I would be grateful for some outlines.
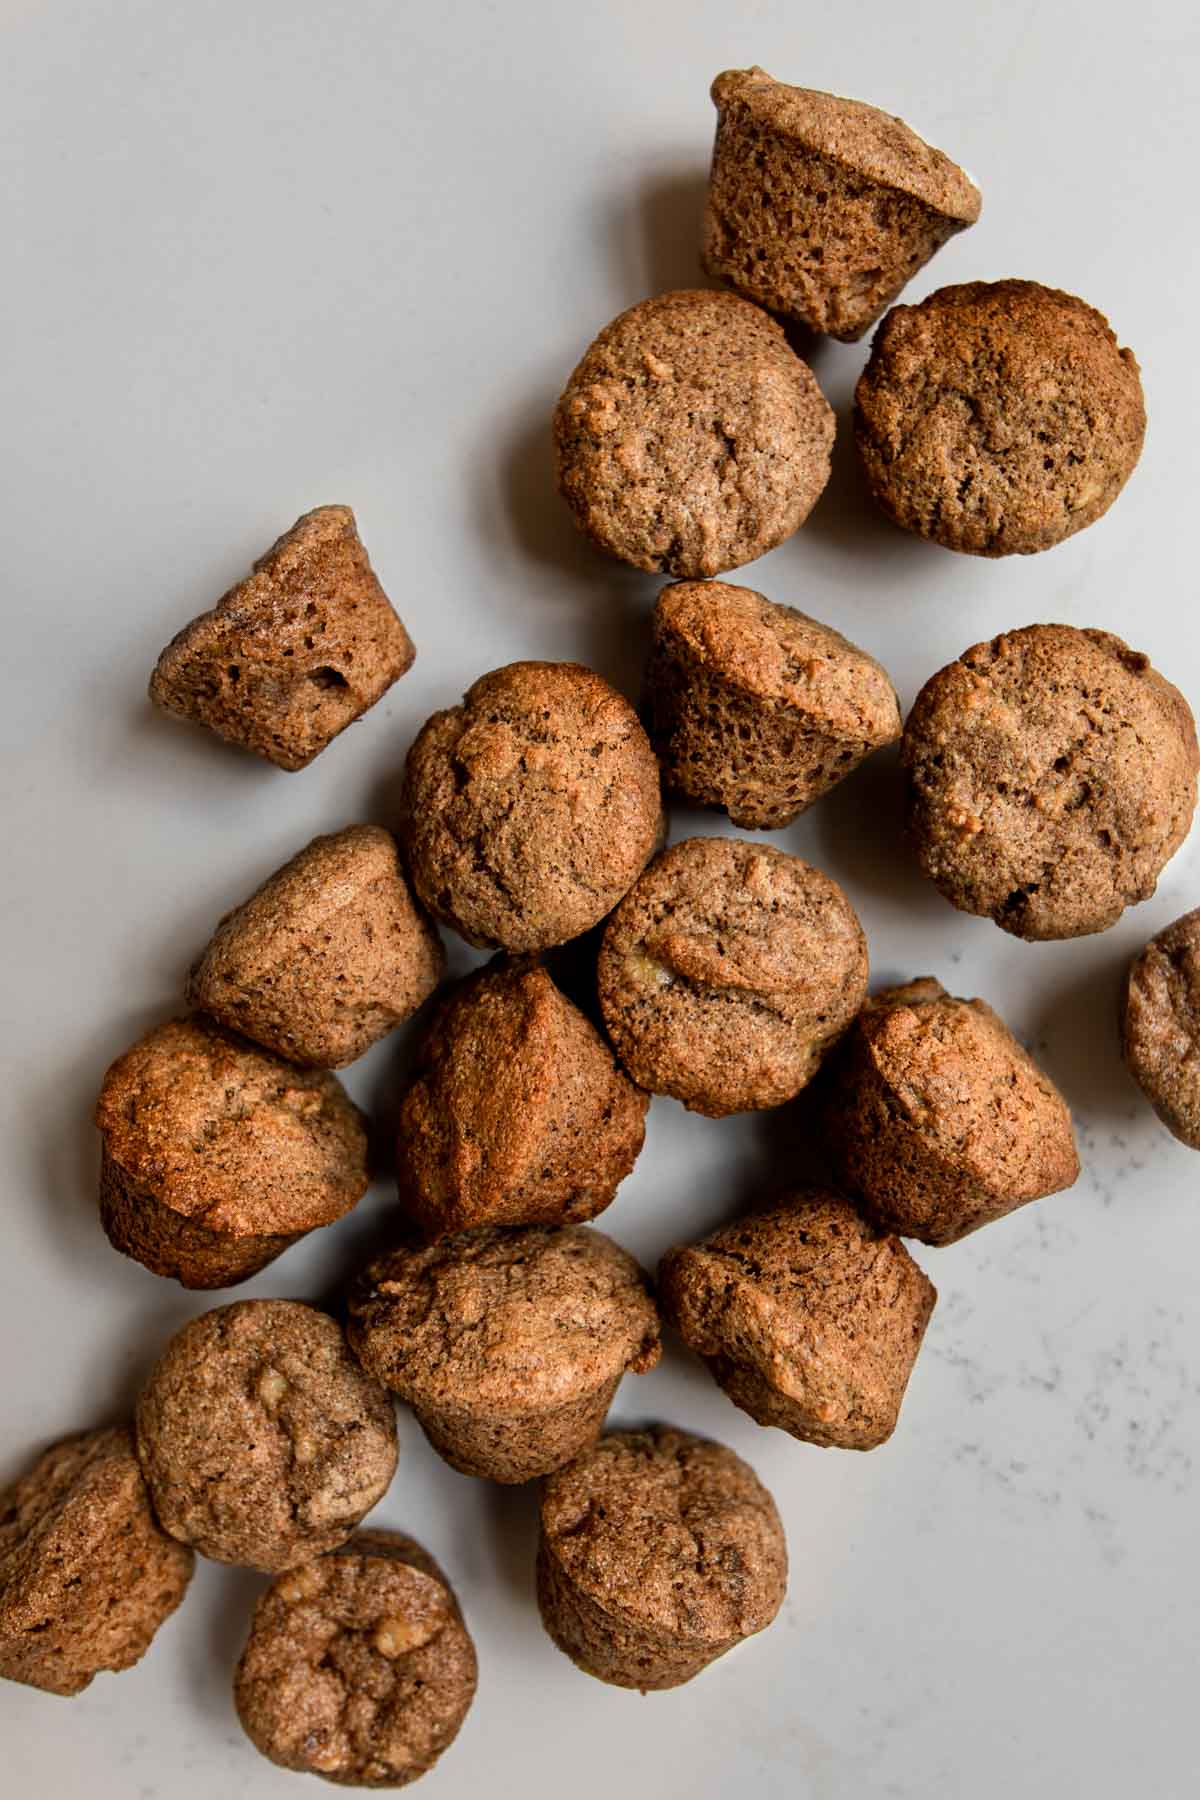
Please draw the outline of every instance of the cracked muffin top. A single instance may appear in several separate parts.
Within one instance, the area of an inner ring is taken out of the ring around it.
[[[947,899],[962,911],[990,916],[1004,930],[1028,940],[1068,938],[1107,929],[1128,906],[1153,895],[1158,875],[1187,835],[1194,811],[1200,765],[1194,720],[1185,698],[1139,653],[1105,631],[1050,624],[1029,626],[976,645],[930,679],[917,697],[903,732],[902,759],[909,779],[909,826],[923,869]]]
[[[576,663],[519,662],[490,672],[474,683],[460,705],[432,715],[410,749],[404,774],[400,832],[415,889],[428,909],[474,944],[517,952],[549,947],[579,935],[603,918],[630,887],[651,854],[661,826],[658,765],[634,709],[596,673]]]
[[[902,1398],[936,1300],[936,1291],[896,1236],[880,1234],[837,1192],[805,1186],[689,1245],[671,1248],[659,1264],[657,1284],[664,1313],[693,1351],[702,1356],[729,1397],[761,1425],[778,1427],[807,1442],[867,1451],[885,1441],[895,1428]]]
[[[954,550],[993,557],[1047,549],[1097,520],[1114,501],[1139,459],[1146,423],[1138,363],[1131,350],[1121,348],[1103,315],[1077,297],[1021,279],[943,287],[916,306],[898,306],[883,320],[856,390],[855,427],[858,450],[875,499],[897,525]]]
[[[477,1674],[476,1654],[453,1593],[437,1563],[411,1539],[392,1531],[364,1530],[339,1549],[277,1579],[259,1599],[234,1682],[238,1718],[257,1749],[276,1764],[351,1787],[400,1787],[425,1774],[455,1737],[474,1697]]]
[[[792,534],[805,520],[828,481],[835,420],[811,370],[790,348],[780,326],[758,307],[729,293],[685,289],[647,300],[623,313],[600,333],[575,369],[557,406],[554,428],[559,486],[583,532],[601,548],[640,569],[686,577],[707,577],[754,560]]]
[[[136,1419],[139,1457],[159,1520],[172,1535],[216,1560],[274,1572],[289,1569],[343,1543],[388,1488],[397,1462],[397,1437],[393,1403],[386,1390],[358,1365],[335,1321],[308,1305],[286,1300],[247,1300],[216,1308],[191,1321],[166,1345],[138,1400]]]
[[[162,1531],[152,1512],[129,1425],[75,1433],[49,1446],[25,1473],[0,1489],[0,1677],[68,1697],[82,1691],[100,1670],[120,1671],[138,1662],[160,1626],[181,1602],[194,1569],[193,1553]]]
[[[617,1625],[719,1649],[770,1624],[783,1601],[787,1574],[786,1544],[774,1501],[747,1464],[724,1445],[667,1427],[609,1433],[545,1482],[541,1507],[542,1545],[575,1594],[598,1603]]]
[[[490,1410],[498,1416],[558,1406],[619,1377],[626,1368],[642,1373],[656,1363],[660,1354],[658,1317],[645,1277],[633,1258],[600,1232],[584,1226],[485,1228],[458,1234],[424,1248],[399,1247],[376,1261],[359,1277],[349,1296],[348,1337],[363,1366],[412,1405]]]
[[[934,1244],[947,1245],[1028,1202],[1071,1187],[1081,1170],[1068,1106],[1056,1087],[985,1001],[952,996],[934,978],[924,977],[871,996],[840,1046],[823,1082],[821,1122],[835,1182],[879,1228]]]
[[[314,839],[272,875],[245,901],[223,916],[188,976],[187,1001],[293,1063],[320,1068],[343,1067],[410,1016],[435,988],[445,967],[445,954],[435,928],[415,902],[402,869],[398,847],[391,834],[373,825],[354,825]]]
[[[711,1116],[771,1107],[792,1098],[814,1075],[823,1057],[852,1020],[866,994],[868,959],[862,927],[841,888],[820,870],[773,847],[720,838],[691,838],[672,846],[656,859],[615,912],[606,927],[597,970],[603,1019],[620,1060],[639,1087],[678,1098],[686,1107]]]
[[[547,970],[531,959],[498,959],[454,987],[433,1019],[399,1109],[396,1157],[400,1201],[423,1235],[431,1238],[481,1225],[580,1223],[609,1205],[642,1148],[648,1098],[625,1077],[598,1031],[558,988]]]
[[[105,1076],[95,1113],[107,1152],[129,1179],[145,1185],[173,1211],[217,1231],[260,1234],[304,1232],[338,1219],[358,1201],[367,1185],[365,1120],[332,1074],[296,1067],[238,1038],[200,1015],[167,1022],[153,1029],[112,1064]]]

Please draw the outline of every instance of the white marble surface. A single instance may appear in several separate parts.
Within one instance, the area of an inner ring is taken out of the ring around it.
[[[0,1479],[56,1434],[122,1413],[162,1337],[205,1304],[113,1254],[95,1223],[94,1090],[110,1056],[178,1003],[183,970],[219,912],[319,829],[393,814],[396,778],[415,727],[487,667],[522,656],[581,657],[633,691],[655,583],[594,558],[575,537],[549,482],[545,424],[558,387],[593,331],[628,302],[695,278],[696,215],[712,128],[707,82],[720,67],[757,60],[784,77],[865,97],[911,117],[977,174],[985,213],[912,287],[1018,273],[1074,290],[1102,307],[1142,358],[1151,424],[1141,468],[1108,519],[1049,555],[986,565],[907,540],[871,513],[842,436],[832,484],[807,528],[746,578],[840,626],[887,662],[907,703],[924,677],[973,641],[1011,625],[1052,618],[1124,633],[1200,702],[1195,576],[1197,24],[1176,4],[784,4],[649,0],[427,6],[363,0],[0,0],[2,550],[4,787]],[[1200,897],[1196,839],[1173,861],[1154,900],[1093,941],[1027,947],[952,911],[917,876],[898,832],[895,762],[882,756],[780,839],[845,881],[869,933],[878,978],[928,970],[999,1005],[1069,1093],[1087,1164],[1078,1188],[923,1260],[942,1296],[895,1440],[869,1457],[818,1451],[753,1426],[677,1351],[619,1396],[620,1417],[664,1416],[722,1437],[750,1458],[779,1498],[793,1554],[790,1598],[776,1628],[682,1691],[643,1699],[587,1681],[542,1636],[531,1600],[532,1495],[473,1484],[442,1467],[406,1419],[399,1476],[377,1516],[422,1536],[455,1577],[482,1659],[478,1704],[427,1790],[452,1800],[482,1792],[858,1800],[1006,1800],[1009,1795],[1178,1800],[1194,1793],[1199,1380],[1197,1159],[1162,1132],[1119,1066],[1112,1021],[1118,972],[1135,946]],[[420,646],[415,671],[303,775],[283,775],[151,715],[142,694],[157,649],[305,507],[351,501],[374,560]],[[227,1690],[257,1578],[208,1565],[142,1665],[70,1702],[0,1687],[0,1788],[15,1800],[267,1800],[290,1786],[241,1739]],[[728,1215],[797,1156],[779,1119],[704,1122],[656,1100],[644,1156],[603,1225],[645,1258]],[[242,1292],[322,1296],[376,1238],[393,1201],[381,1186],[347,1224],[309,1240]],[[399,1047],[386,1044],[350,1072],[355,1096],[377,1106],[394,1093]],[[829,345],[815,365],[843,417],[865,348]]]

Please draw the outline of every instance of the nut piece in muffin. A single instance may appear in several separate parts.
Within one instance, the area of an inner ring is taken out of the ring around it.
[[[252,1276],[307,1232],[340,1218],[356,1204],[368,1186],[366,1122],[333,1075],[296,1068],[196,1016],[159,1025],[110,1065],[96,1107],[96,1122],[103,1136],[100,1194],[100,1219],[112,1245],[156,1274],[173,1277],[185,1287],[203,1289],[233,1285]]]
[[[277,1578],[258,1601],[234,1682],[235,1709],[248,1736],[262,1754],[285,1769],[315,1774],[337,1784],[373,1788],[404,1786],[427,1772],[456,1737],[474,1697],[477,1675],[476,1653],[453,1591],[437,1563],[414,1541],[394,1531],[363,1530],[342,1547]]]
[[[411,1015],[434,990],[444,970],[445,956],[437,931],[410,892],[392,835],[373,825],[356,825],[316,839],[269,878],[247,901],[224,917],[189,975],[187,1001],[290,1062],[321,1068],[344,1067]]]
[[[536,962],[499,960],[459,983],[434,1016],[399,1111],[397,1164],[401,1203],[425,1236],[436,1237],[482,1225],[559,1224],[587,1221],[610,1204],[642,1147],[648,1098],[621,1072],[603,1038]]]
[[[66,1697],[80,1693],[100,1670],[124,1670],[140,1660],[161,1624],[178,1607],[193,1573],[193,1553],[161,1530],[153,1515],[128,1426],[76,1433],[47,1448],[25,1475],[0,1490],[0,1676]]]
[[[507,1483],[521,1483],[559,1467],[597,1436],[625,1370],[643,1374],[657,1363],[661,1349],[658,1316],[644,1275],[632,1257],[601,1233],[586,1226],[485,1228],[448,1237],[427,1248],[398,1247],[366,1269],[349,1291],[348,1339],[364,1367],[411,1405],[432,1446],[458,1471]]]
[[[1025,940],[1068,938],[1105,930],[1131,905],[1151,897],[1161,870],[1187,836],[1195,806],[1199,760],[1194,719],[1182,694],[1151,667],[1149,659],[1106,631],[1036,624],[976,645],[925,683],[906,722],[901,756],[909,781],[908,823],[921,866],[946,899],[962,911],[989,916],[1003,929]]]
[[[1183,916],[1154,937],[1132,963],[1126,977],[1121,1006],[1121,1037],[1125,1061],[1163,1124],[1181,1143],[1200,1150],[1200,907]]]
[[[989,557],[1034,553],[1052,547],[1103,516],[1139,461],[1146,421],[1138,364],[1132,350],[1120,348],[1103,314],[1071,295],[1020,279],[945,287],[915,306],[897,306],[882,323],[856,390],[854,434],[871,493],[894,524],[952,550]]]
[[[519,952],[551,947],[582,934],[606,915],[632,884],[652,853],[662,822],[658,765],[635,711],[623,697],[596,673],[576,663],[519,662],[493,671],[474,682],[460,705],[432,715],[409,750],[403,784],[401,836],[414,886],[428,909],[475,945]]]
[[[942,152],[925,142],[902,120],[861,102],[785,84],[756,67],[718,74],[710,90],[718,117],[706,211],[702,262],[706,272],[728,282],[746,298],[817,331],[847,341],[857,340],[946,241],[978,220],[982,199],[972,180]]]
[[[849,1202],[834,1192],[807,1187],[690,1245],[670,1249],[658,1267],[658,1289],[664,1317],[703,1360],[730,1399],[761,1425],[779,1427],[798,1439],[825,1447],[871,1450],[892,1436],[909,1378],[936,1300],[936,1290],[896,1237],[882,1234],[863,1221]]]
[[[811,1080],[826,1053],[854,1018],[866,994],[869,958],[860,924],[842,890],[823,872],[777,849],[730,839],[697,837],[675,844],[657,858],[614,913],[605,929],[597,971],[603,1020],[619,1058],[635,1083],[653,1093],[672,1095],[690,1109],[713,1117],[776,1106],[792,1098]]]
[[[412,664],[416,651],[373,572],[349,506],[328,505],[303,515],[214,607],[188,624],[161,653],[150,683],[150,697],[158,708],[204,725],[219,736],[289,771],[305,767],[343,730],[368,710]]]
[[[138,1399],[136,1419],[138,1453],[157,1515],[169,1533],[213,1559],[273,1573],[290,1569],[344,1543],[388,1488],[397,1463],[397,1434],[392,1397],[355,1360],[336,1321],[311,1306],[288,1300],[244,1300],[214,1309],[190,1321],[167,1343]]]
[[[601,332],[572,374],[555,412],[554,431],[559,486],[581,530],[601,549],[640,569],[683,577],[708,577],[756,559],[802,526],[829,478],[835,420],[811,370],[790,348],[779,325],[760,309],[728,293],[686,289],[647,300],[627,310]]]
[[[1080,1171],[1070,1114],[1062,1096],[985,1001],[952,997],[935,979],[926,977],[876,994],[867,1003],[827,1070],[821,1095],[823,1131],[836,1182],[882,1231],[891,1231],[935,1245],[948,1245],[1028,1202],[1070,1188]]]
[[[747,1464],[724,1445],[667,1427],[609,1433],[543,1484],[537,1571],[538,1602],[543,1624],[554,1643],[585,1672],[605,1682],[646,1692],[680,1686],[737,1643],[771,1625],[785,1597],[788,1551],[775,1503]]]
[[[646,676],[651,738],[663,768],[664,786],[698,804],[724,809],[738,827],[769,829],[785,826],[860,764],[873,751],[900,738],[899,700],[883,667],[835,630],[749,589],[716,581],[676,583],[661,592],[655,609],[653,645]]]

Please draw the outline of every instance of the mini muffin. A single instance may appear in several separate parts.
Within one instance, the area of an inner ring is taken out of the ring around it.
[[[754,591],[722,582],[683,582],[666,588],[658,598],[646,685],[652,738],[667,787],[696,803],[724,809],[739,828],[775,829],[786,825],[853,770],[874,750],[899,739],[901,724],[897,696],[883,667],[833,629]]]
[[[1181,1143],[1200,1150],[1200,908],[1186,914],[1157,935],[1133,961],[1128,972],[1123,993],[1121,1019],[1122,1048],[1128,1066],[1163,1124]]]
[[[344,1543],[388,1488],[397,1463],[397,1436],[393,1403],[386,1390],[359,1367],[334,1319],[302,1303],[283,1300],[246,1300],[219,1307],[192,1320],[170,1340],[150,1374],[137,1405],[137,1450],[158,1517],[170,1534],[216,1560],[273,1572],[290,1569]]]
[[[219,602],[184,628],[161,653],[150,683],[150,698],[162,710],[202,724],[221,737],[290,771],[305,767],[339,733],[369,709],[414,662],[414,646],[372,570],[350,507],[330,504],[303,515]]]
[[[1139,459],[1146,421],[1138,364],[1132,350],[1120,348],[1104,316],[1076,297],[1027,280],[968,283],[940,289],[916,306],[898,306],[881,325],[856,390],[855,429],[859,454],[874,498],[894,524],[953,550],[988,557],[1033,553],[1052,547],[1102,517],[1120,492]]]
[[[272,876],[243,904],[225,916],[189,975],[188,1002],[291,1062],[322,1068],[340,1067],[353,1061],[412,1014],[438,985],[446,960],[438,933],[410,892],[392,835],[376,826],[357,825],[314,840]]]
[[[404,777],[401,835],[415,889],[428,909],[475,945],[517,952],[545,948],[578,936],[604,917],[634,882],[652,852],[662,826],[658,766],[643,730],[630,704],[599,675],[575,663],[521,662],[481,676],[455,708],[433,714],[409,751]]]
[[[390,1530],[364,1530],[339,1549],[276,1579],[259,1600],[235,1677],[234,1696],[239,1719],[258,1751],[284,1769],[315,1774],[340,1785],[373,1788],[400,1787],[426,1774],[457,1735],[475,1694],[477,1670],[475,1651],[453,1592],[437,1563],[411,1539]]]
[[[199,1016],[160,1024],[110,1066],[96,1107],[96,1122],[103,1136],[100,1219],[113,1246],[154,1272],[198,1290],[233,1285],[252,1276],[302,1236],[343,1216],[359,1201],[368,1184],[366,1122],[333,1075],[303,1070],[267,1054]]]
[[[632,1257],[599,1232],[584,1226],[514,1228],[480,1228],[422,1248],[400,1247],[374,1262],[357,1280],[349,1295],[348,1339],[365,1368],[410,1404],[433,1447],[460,1472],[508,1483],[524,1482],[561,1466],[597,1436],[624,1371],[647,1372],[661,1356],[658,1317],[644,1276]]]
[[[869,1000],[830,1066],[821,1096],[823,1130],[837,1185],[853,1196],[877,1227],[936,1245],[948,1245],[1028,1202],[1071,1187],[1080,1169],[1068,1107],[1062,1096],[984,1001],[951,997],[936,979],[925,978],[880,993]]]
[[[1130,906],[1152,896],[1160,871],[1186,838],[1195,808],[1199,759],[1193,716],[1182,694],[1152,668],[1147,657],[1107,632],[1037,624],[974,646],[927,681],[906,722],[901,756],[909,779],[908,823],[922,868],[947,900],[964,912],[989,916],[1003,929],[1028,941],[1075,937],[1107,929]]]
[[[599,996],[604,1022],[621,1062],[639,1087],[678,1098],[687,1108],[713,1117],[776,1106],[792,1098],[811,1080],[825,1054],[854,1018],[866,994],[868,962],[862,927],[841,889],[821,871],[772,847],[719,838],[692,838],[664,850],[617,909],[605,929],[598,965]]]
[[[59,1441],[41,1455],[27,1474],[0,1490],[0,1677],[68,1697],[81,1692],[101,1670],[124,1670],[140,1660],[159,1627],[181,1602],[193,1571],[193,1553],[163,1532],[154,1519],[129,1428],[124,1426],[76,1434]]]
[[[664,1316],[705,1363],[731,1400],[762,1426],[776,1426],[804,1442],[868,1451],[892,1436],[909,1378],[936,1300],[936,1290],[896,1237],[877,1233],[841,1195],[809,1187],[785,1197],[773,1206],[714,1232],[697,1243],[669,1250],[659,1266],[658,1285]]]
[[[719,74],[711,91],[718,118],[706,212],[702,263],[708,273],[728,282],[743,296],[814,330],[849,342],[858,339],[947,240],[975,222],[982,208],[979,191],[963,170],[897,118],[861,102],[785,84],[754,67]]]
[[[573,373],[556,409],[554,431],[559,485],[581,529],[599,548],[642,570],[702,578],[753,561],[801,527],[827,482],[836,421],[811,371],[790,349],[781,328],[761,310],[730,294],[699,290],[667,293],[629,308],[599,334]]]
[[[772,1498],[743,1460],[720,1444],[665,1426],[609,1433],[543,1484],[537,1570],[538,1601],[543,1623],[553,1642],[585,1672],[611,1684],[647,1692],[679,1686],[741,1641],[771,1625],[786,1595],[787,1553],[782,1525]]]
[[[421,1047],[417,1069],[400,1106],[397,1160],[401,1202],[426,1236],[434,1237],[482,1225],[563,1224],[588,1220],[610,1204],[642,1147],[648,1098],[625,1077],[599,1033],[536,962],[500,960],[460,983],[438,1012]]]

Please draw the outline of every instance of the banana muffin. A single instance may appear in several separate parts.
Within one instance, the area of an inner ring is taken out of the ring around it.
[[[187,1001],[289,1061],[323,1069],[349,1064],[411,1015],[433,991],[444,972],[445,956],[438,933],[410,891],[392,835],[373,825],[356,825],[316,839],[269,878],[246,902],[224,916],[189,975]]]
[[[1161,870],[1187,836],[1196,802],[1198,755],[1195,723],[1185,698],[1140,654],[1106,631],[1036,624],[976,645],[925,683],[906,722],[901,753],[909,784],[908,821],[921,866],[946,899],[962,911],[989,916],[1004,930],[1028,940],[1068,938],[1105,930],[1131,905],[1151,897]]]
[[[621,1062],[637,1085],[711,1117],[776,1106],[794,1097],[812,1078],[826,1053],[854,1018],[867,992],[868,960],[864,933],[843,891],[823,872],[773,847],[720,838],[691,838],[664,850],[613,914],[605,929],[598,965],[599,998],[605,1025]]]
[[[1163,1124],[1181,1143],[1200,1150],[1200,908],[1181,917],[1157,935],[1131,963],[1124,986],[1121,1014],[1122,1048],[1127,1065]]]
[[[659,1321],[645,1277],[632,1257],[605,1236],[587,1226],[479,1228],[422,1248],[400,1246],[367,1268],[349,1292],[349,1342],[365,1368],[410,1404],[433,1447],[458,1471],[507,1483],[522,1483],[561,1466],[597,1436],[623,1373],[649,1371],[661,1356]]]
[[[702,266],[750,300],[819,332],[847,341],[856,341],[894,300],[905,285],[948,239],[975,223],[982,207],[979,191],[964,171],[899,119],[862,102],[786,84],[754,67],[718,74],[710,90],[718,116],[704,228]]]
[[[775,1503],[747,1464],[724,1445],[664,1426],[609,1433],[542,1485],[536,1593],[544,1627],[556,1645],[585,1672],[608,1683],[645,1692],[679,1686],[741,1641],[771,1625],[784,1601],[787,1577],[787,1546]]]
[[[105,1075],[95,1114],[103,1139],[100,1191],[100,1220],[113,1246],[154,1272],[196,1289],[230,1286],[249,1278],[309,1231],[333,1222],[352,1209],[368,1187],[366,1122],[333,1075],[296,1068],[197,1016],[160,1024],[113,1063]]]
[[[274,1572],[290,1569],[344,1543],[388,1488],[397,1463],[397,1434],[392,1397],[355,1360],[336,1321],[310,1306],[289,1300],[243,1300],[211,1310],[190,1321],[167,1343],[138,1399],[136,1419],[138,1453],[157,1515],[168,1532],[214,1560]]]
[[[0,1677],[68,1697],[81,1692],[99,1671],[127,1669],[140,1660],[160,1626],[181,1602],[193,1571],[194,1553],[161,1530],[153,1515],[129,1428],[121,1426],[74,1434],[49,1447],[26,1474],[0,1490]]]
[[[902,725],[895,690],[883,667],[835,630],[749,589],[716,581],[676,583],[661,592],[656,606],[646,688],[652,742],[661,762],[665,787],[698,804],[724,809],[739,828],[782,828],[851,772],[874,750],[898,740]]]
[[[342,1547],[275,1579],[258,1601],[234,1682],[235,1709],[247,1735],[262,1754],[285,1769],[311,1773],[341,1785],[371,1788],[400,1787],[427,1773],[458,1733],[475,1694],[477,1657],[454,1594],[438,1564],[414,1541],[394,1531],[363,1530]]]
[[[1071,1187],[1080,1170],[1069,1110],[1062,1096],[985,1001],[954,998],[932,977],[877,993],[868,1001],[822,1078],[821,1123],[836,1182],[880,1229],[944,1246],[1032,1201]]]
[[[896,307],[881,325],[856,390],[854,434],[870,490],[883,511],[900,527],[955,551],[990,557],[1033,553],[1050,548],[1099,519],[1120,493],[1140,457],[1146,421],[1138,364],[1132,350],[1121,348],[1103,315],[1076,297],[1029,281],[1008,280],[943,287],[917,305]]]
[[[936,1300],[936,1290],[896,1237],[875,1231],[840,1194],[808,1187],[783,1197],[770,1207],[717,1230],[696,1243],[669,1250],[658,1267],[658,1289],[664,1317],[703,1360],[730,1399],[761,1425],[778,1427],[804,1442],[869,1451],[889,1439]]]
[[[756,559],[800,528],[828,481],[835,420],[810,368],[790,348],[779,325],[760,309],[728,293],[686,289],[646,300],[623,313],[600,333],[572,374],[555,412],[554,431],[559,486],[581,530],[601,549],[640,569],[683,577],[708,577]]]
[[[429,910],[475,945],[518,952],[546,948],[579,936],[606,915],[632,884],[653,852],[662,822],[658,765],[635,711],[623,697],[596,673],[575,663],[518,662],[493,671],[474,682],[460,705],[432,715],[408,752],[401,805],[401,837],[415,889]]]
[[[560,1224],[587,1221],[610,1204],[642,1147],[648,1098],[620,1071],[604,1039],[536,962],[498,960],[457,985],[437,1013],[419,1052],[418,1064],[399,1108],[397,1164],[401,1203],[425,1236],[435,1237],[481,1225]]]
[[[183,629],[161,653],[150,683],[150,699],[162,710],[193,721],[286,770],[303,769],[339,733],[369,709],[413,663],[414,646],[372,570],[350,507],[332,504],[307,513],[256,562],[251,574]]]

